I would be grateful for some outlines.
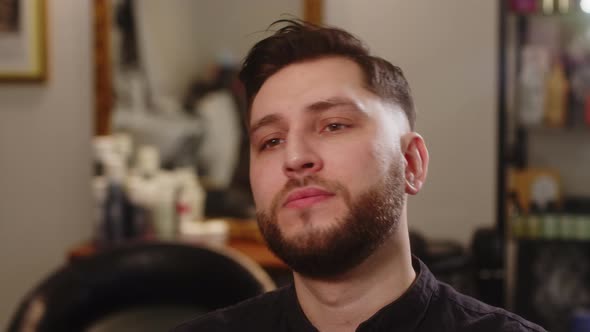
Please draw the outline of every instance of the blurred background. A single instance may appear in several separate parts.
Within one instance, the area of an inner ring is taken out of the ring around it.
[[[289,281],[288,269],[267,250],[256,229],[248,179],[247,145],[239,113],[244,109],[242,89],[235,77],[241,61],[252,44],[268,35],[267,26],[278,18],[298,18],[343,28],[358,36],[376,54],[403,68],[412,88],[417,110],[417,131],[425,137],[431,158],[429,179],[419,195],[408,200],[413,252],[425,261],[437,276],[462,291],[491,304],[507,308],[554,331],[574,331],[588,325],[590,300],[588,255],[590,250],[590,21],[590,2],[582,0],[411,1],[297,0],[90,0],[0,0],[0,264],[0,328],[15,330],[30,315],[32,294],[46,294],[48,276],[65,273],[107,252],[139,244],[162,243],[235,251],[263,270],[277,286]],[[120,309],[101,309],[111,314]]]

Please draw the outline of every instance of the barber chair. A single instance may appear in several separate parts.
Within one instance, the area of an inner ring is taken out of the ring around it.
[[[474,271],[473,268],[473,257],[465,250],[461,244],[452,241],[427,239],[419,233],[411,231],[410,234],[410,242],[413,255],[421,259],[428,268],[439,280],[447,283],[464,294],[475,295],[473,280]]]
[[[8,328],[9,332],[114,331],[167,331],[183,321],[203,313],[230,305],[273,289],[275,285],[270,278],[258,265],[242,255],[229,249],[217,249],[170,243],[140,243],[108,250],[89,257],[78,259],[59,269],[33,289],[25,298],[17,310]]]
[[[449,284],[462,293],[472,296],[486,303],[500,307],[504,307],[503,286],[504,280],[503,257],[503,245],[501,237],[495,229],[481,228],[475,231],[470,245],[467,250],[460,244],[452,241],[428,240],[417,232],[410,232],[410,241],[413,254],[423,261],[438,279]]]

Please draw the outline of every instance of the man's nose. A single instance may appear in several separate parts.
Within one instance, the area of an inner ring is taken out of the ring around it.
[[[303,137],[290,137],[286,143],[286,150],[283,170],[286,176],[290,178],[298,178],[307,176],[317,172],[323,168],[323,162],[317,151],[311,143]]]

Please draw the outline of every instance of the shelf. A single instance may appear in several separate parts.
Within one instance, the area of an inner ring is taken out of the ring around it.
[[[585,119],[585,111],[578,100],[572,100],[571,90],[567,95],[566,123],[564,127],[547,127],[544,117],[537,125],[528,126],[523,122],[522,95],[520,80],[524,61],[541,61],[542,55],[535,56],[535,51],[523,56],[523,46],[529,44],[545,46],[550,51],[549,57],[559,56],[565,68],[567,81],[571,84],[573,70],[580,68],[571,55],[570,49],[582,43],[578,39],[590,32],[590,15],[579,10],[577,2],[570,5],[571,11],[565,14],[558,13],[546,14],[542,12],[541,2],[537,0],[538,10],[532,14],[509,11],[511,3],[503,2],[504,7],[500,19],[500,59],[499,63],[500,79],[500,137],[499,160],[500,176],[507,174],[514,175],[515,169],[536,169],[552,170],[560,175],[561,201],[559,212],[542,215],[512,217],[511,198],[504,178],[500,177],[498,188],[500,198],[505,203],[499,207],[506,236],[507,291],[512,295],[509,299],[509,306],[518,314],[552,331],[566,331],[568,327],[567,318],[578,308],[577,295],[590,293],[590,212],[587,170],[590,164],[590,126]],[[527,192],[528,185],[519,187],[520,191]],[[528,206],[530,198],[519,204]]]
[[[590,126],[585,126],[563,127],[551,127],[538,125],[536,126],[523,126],[523,129],[529,132],[541,134],[551,134],[549,135],[557,134],[561,135],[574,134],[590,134]]]
[[[579,239],[565,239],[559,238],[553,239],[541,238],[537,239],[521,238],[516,238],[515,241],[520,245],[565,245],[590,246],[590,239],[585,240]]]
[[[589,14],[577,9],[570,11],[566,13],[555,12],[550,14],[544,14],[541,10],[533,13],[524,13],[509,11],[508,14],[509,17],[524,18],[536,18],[559,19],[586,20],[590,20],[590,14]]]

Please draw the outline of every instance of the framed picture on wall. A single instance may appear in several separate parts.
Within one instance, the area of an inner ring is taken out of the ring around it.
[[[46,25],[45,0],[0,0],[0,82],[35,82],[44,81],[47,75],[46,56]]]

